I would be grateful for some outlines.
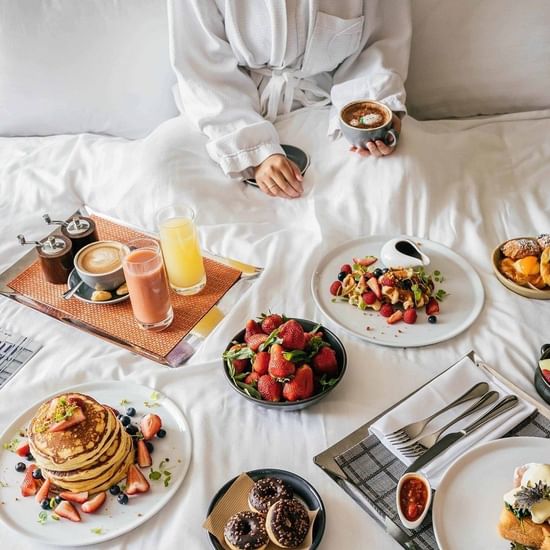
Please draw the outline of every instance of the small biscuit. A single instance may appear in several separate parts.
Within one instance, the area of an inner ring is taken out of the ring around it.
[[[109,300],[112,298],[112,294],[110,292],[102,290],[97,290],[92,293],[91,300],[95,302],[100,302],[104,301]]]
[[[122,296],[128,294],[128,288],[126,283],[123,283],[121,286],[116,289],[116,293],[118,296]]]
[[[540,246],[535,239],[523,238],[519,239],[515,239],[508,241],[501,246],[501,251],[504,256],[517,260],[529,256],[539,256],[541,252]]]
[[[546,248],[550,247],[550,234],[542,234],[538,236],[537,241],[537,242],[542,250],[546,249]]]

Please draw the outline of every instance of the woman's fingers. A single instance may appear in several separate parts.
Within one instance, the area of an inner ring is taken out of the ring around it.
[[[293,161],[289,159],[288,162],[290,165],[294,173],[295,177],[298,182],[302,182],[303,181],[303,177],[300,169]]]
[[[279,170],[274,170],[271,176],[271,180],[277,187],[278,196],[284,196],[292,198],[296,198],[300,196],[300,192],[294,188],[288,180],[283,171]]]
[[[300,180],[297,179],[295,171],[290,161],[286,162],[288,163],[282,165],[280,171],[282,175],[293,190],[298,194],[297,196],[301,195],[303,191],[303,187],[301,181],[301,174],[300,176]]]
[[[376,140],[376,144],[379,150],[383,156],[387,156],[393,153],[395,149],[395,147],[391,147],[387,145],[384,141],[380,140]]]
[[[256,183],[257,183],[261,191],[265,193],[267,195],[272,197],[276,196],[271,190],[271,188],[265,183],[263,179],[256,179]]]
[[[382,156],[382,154],[379,150],[375,142],[369,141],[366,145],[368,150],[369,150],[372,155],[378,158]]]

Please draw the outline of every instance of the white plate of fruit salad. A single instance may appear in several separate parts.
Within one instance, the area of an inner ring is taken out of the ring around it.
[[[346,242],[327,253],[317,265],[312,278],[312,292],[317,305],[330,320],[347,331],[372,343],[394,347],[419,347],[446,341],[467,329],[479,315],[484,303],[484,290],[478,275],[466,260],[444,245],[428,240],[415,237],[409,237],[430,260],[430,264],[424,267],[410,268],[383,265],[379,258],[380,249],[392,237],[384,236],[370,236]]]
[[[27,537],[46,544],[62,546],[82,546],[102,543],[135,529],[160,511],[174,495],[185,478],[192,454],[192,441],[189,426],[183,414],[171,400],[151,388],[119,381],[105,381],[79,385],[43,398],[16,418],[0,437],[0,523]],[[131,481],[129,476],[100,494],[91,495],[83,502],[83,493],[60,492],[53,485],[45,499],[39,493],[46,483],[43,476],[36,472],[37,464],[29,450],[25,430],[41,404],[57,396],[68,392],[86,395],[115,410],[119,421],[136,442],[141,439],[141,445],[135,444],[136,452]],[[138,448],[144,452],[138,456]]]

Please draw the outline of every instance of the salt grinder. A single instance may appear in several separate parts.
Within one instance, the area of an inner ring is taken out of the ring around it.
[[[41,269],[45,280],[51,283],[58,284],[66,283],[73,266],[72,242],[68,238],[62,235],[52,235],[40,241],[32,241],[28,242],[23,235],[18,235],[17,237],[21,245],[31,244],[36,245],[36,250],[38,254]]]
[[[58,220],[52,220],[48,214],[44,214],[43,219],[50,225],[55,224],[60,225],[63,235],[70,239],[72,243],[73,256],[82,248],[87,245],[98,240],[98,236],[95,222],[91,218],[75,215],[70,222]]]

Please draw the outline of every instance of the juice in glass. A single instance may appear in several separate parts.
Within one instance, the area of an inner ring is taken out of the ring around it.
[[[170,325],[173,319],[173,311],[170,299],[170,293],[159,244],[151,239],[137,239],[128,243],[128,249],[124,251],[122,260],[125,279],[127,284],[134,316],[140,327],[146,330],[157,331],[162,330]]]
[[[178,293],[186,295],[196,294],[202,290],[206,283],[206,277],[203,260],[194,219],[195,215],[191,208],[184,206],[175,206],[162,209],[157,215],[161,245],[169,281],[172,288]]]

